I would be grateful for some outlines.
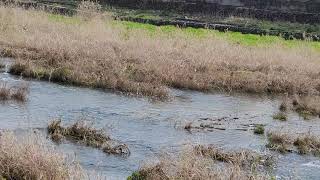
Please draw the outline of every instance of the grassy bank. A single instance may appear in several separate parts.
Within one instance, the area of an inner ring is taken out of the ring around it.
[[[18,140],[16,136],[11,132],[1,132],[0,141],[0,175],[1,179],[28,179],[32,180],[41,179],[72,179],[77,180],[84,179],[85,174],[78,165],[74,164],[66,159],[64,155],[60,153],[55,151],[53,147],[44,142],[44,140],[37,135],[30,135]]]
[[[312,39],[316,40],[320,33],[320,25],[316,24],[309,24],[305,22],[297,23],[285,21],[280,21],[280,19],[277,21],[263,20],[259,20],[254,18],[250,18],[245,15],[235,16],[229,15],[227,17],[219,13],[215,14],[194,13],[182,12],[171,10],[165,8],[161,10],[156,10],[146,9],[142,7],[130,8],[120,7],[116,5],[114,7],[113,3],[107,3],[100,7],[105,11],[110,12],[115,17],[123,19],[130,19],[136,21],[132,19],[138,19],[142,21],[146,21],[147,23],[151,23],[151,21],[160,21],[164,22],[180,20],[196,22],[210,23],[215,24],[227,24],[237,28],[225,28],[232,31],[239,32],[250,32],[254,34],[271,34],[284,37],[288,39],[294,38],[294,37],[299,39],[303,38]],[[63,14],[67,10],[69,14],[73,14],[75,9],[81,1],[65,1],[37,0],[32,4],[45,5],[51,7],[58,6],[63,7],[62,12]],[[187,26],[194,26],[191,24],[187,24]],[[55,11],[60,11],[55,8],[54,7]],[[24,3],[28,4],[27,2]]]
[[[280,38],[229,33],[225,34],[213,31],[198,29],[181,29],[169,26],[159,27],[134,23],[113,21],[106,15],[95,14],[94,9],[92,14],[81,14],[74,17],[63,17],[36,10],[24,10],[19,8],[0,6],[0,42],[3,55],[15,57],[17,62],[11,69],[11,73],[19,75],[68,84],[115,90],[130,94],[165,99],[169,97],[167,87],[205,91],[219,90],[228,92],[233,91],[256,93],[293,93],[313,95],[319,95],[320,78],[318,76],[320,53],[316,52],[320,44],[303,41],[285,41]],[[303,61],[304,67],[300,66]]]
[[[225,32],[220,32],[216,30],[189,27],[185,28],[178,28],[172,25],[158,26],[148,24],[126,21],[112,21],[111,25],[115,28],[121,29],[125,29],[127,33],[131,34],[138,30],[143,31],[148,35],[152,37],[158,36],[160,35],[169,37],[180,36],[203,39],[206,38],[212,38],[212,37],[221,39],[226,40],[230,43],[234,43],[239,44],[246,46],[253,46],[266,47],[274,45],[279,45],[283,46],[287,48],[297,48],[300,46],[305,46],[314,50],[320,52],[320,42],[305,41],[297,40],[286,40],[280,37],[276,36],[270,36],[266,35],[264,36],[249,34],[243,34],[239,32],[233,32],[229,31]],[[78,17],[72,17],[54,14],[49,14],[48,17],[50,21],[55,22],[60,22],[68,24],[81,24],[81,19]],[[265,27],[270,23],[266,23]],[[272,27],[274,26],[268,25]]]
[[[318,24],[297,23],[282,21],[276,21],[260,20],[252,18],[231,16],[227,17],[222,17],[218,15],[194,14],[182,13],[172,11],[164,10],[157,10],[135,9],[131,9],[115,7],[109,8],[107,6],[106,10],[112,12],[114,16],[121,18],[141,19],[147,21],[170,21],[181,20],[197,22],[201,22],[217,24],[226,24],[234,26],[262,31],[268,34],[277,32],[279,35],[283,35],[287,33],[292,34],[298,33],[308,35],[320,35],[320,25]],[[242,32],[239,29],[235,32]]]

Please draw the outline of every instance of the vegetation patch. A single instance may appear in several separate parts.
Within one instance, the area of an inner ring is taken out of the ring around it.
[[[177,156],[164,155],[160,157],[158,163],[152,164],[147,164],[143,165],[140,169],[127,178],[129,180],[142,180],[153,179],[158,180],[163,179],[167,180],[180,179],[228,179],[232,180],[245,179],[266,179],[270,178],[265,172],[259,171],[260,172],[248,170],[243,169],[237,164],[227,162],[223,162],[223,164],[217,162],[210,157],[204,156],[197,151],[191,150],[186,150]]]
[[[259,125],[255,126],[254,130],[254,134],[259,134],[260,135],[264,134],[265,130],[264,126],[262,125]]]
[[[210,158],[214,160],[223,162],[227,163],[231,163],[239,166],[244,168],[255,169],[260,165],[266,167],[271,167],[273,164],[274,159],[270,156],[263,156],[258,154],[258,153],[251,151],[243,151],[235,152],[229,151],[224,151],[214,146],[210,145],[206,146],[202,145],[196,145],[198,146],[194,146],[194,151],[201,156]]]
[[[320,107],[319,109],[320,102],[320,98],[318,97],[308,97],[310,96],[305,97],[301,97],[295,96],[293,100],[292,101],[293,106],[293,110],[297,112],[297,113],[305,119],[308,119],[308,117],[313,116],[320,116]]]
[[[283,112],[280,112],[276,113],[274,116],[273,114],[273,119],[282,121],[286,121],[287,119],[287,115]]]
[[[61,120],[56,120],[51,122],[48,126],[48,133],[53,141],[59,142],[60,141],[64,138],[66,138],[72,141],[80,143],[91,147],[98,148],[109,154],[130,154],[130,152],[128,146],[124,144],[114,143],[110,137],[106,135],[105,134],[103,130],[97,130],[90,126],[84,121],[79,121],[68,127],[63,127],[61,124]]]
[[[272,150],[278,151],[282,153],[288,152],[292,151],[292,150],[291,146],[293,142],[292,141],[290,137],[286,134],[277,132],[269,132],[267,135],[268,140],[268,144],[265,146]]]
[[[0,176],[5,179],[27,179],[31,180],[44,179],[72,179],[79,180],[84,178],[84,173],[81,168],[77,163],[72,163],[66,159],[64,155],[60,153],[55,151],[54,148],[47,144],[37,135],[30,135],[26,137],[18,139],[12,132],[2,131],[0,138]]]
[[[297,148],[299,153],[302,154],[306,154],[311,153],[317,156],[319,156],[320,154],[320,140],[317,136],[313,136],[309,134],[307,134],[305,135],[299,136],[299,137],[295,139],[294,144]]]
[[[29,87],[26,85],[21,85],[23,84],[16,86],[10,87],[5,83],[0,83],[0,101],[3,101],[14,100],[18,102],[26,102],[27,98],[27,95],[29,91]]]
[[[12,75],[17,75],[25,77],[35,78],[41,80],[56,82],[62,83],[73,84],[72,77],[73,79],[71,72],[68,67],[64,67],[54,68],[50,70],[38,69],[33,68],[29,65],[18,62],[9,67],[9,73],[14,74]]]
[[[271,149],[274,150],[278,151],[282,153],[295,151],[300,154],[310,154],[310,153],[316,156],[320,156],[320,139],[316,136],[312,135],[309,133],[304,134],[300,135],[297,138],[292,135],[287,134],[278,132],[269,132],[268,135],[268,143],[266,146]]]
[[[184,29],[173,27],[152,27],[134,28],[141,25],[131,23],[124,25],[96,12],[94,17],[84,18],[79,14],[72,18],[79,22],[75,24],[52,20],[50,13],[39,10],[26,10],[15,7],[0,6],[0,47],[2,54],[9,55],[17,59],[17,63],[11,68],[10,72],[17,75],[68,84],[119,91],[129,95],[144,96],[162,100],[170,99],[168,87],[201,91],[216,91],[258,93],[280,93],[312,95],[320,95],[318,88],[319,82],[318,71],[320,64],[315,60],[320,58],[320,54],[308,46],[309,42],[299,41],[295,42],[293,47],[284,45],[282,41],[277,41],[271,45],[258,47],[245,45],[241,43],[228,41],[226,37],[221,37],[219,32],[213,33],[207,30]],[[152,37],[144,28],[148,28],[155,33]],[[96,8],[88,6],[82,6],[94,12]],[[304,68],[299,66],[302,60],[305,64]],[[242,35],[234,34],[235,40]],[[230,36],[227,32],[224,36]],[[250,40],[256,38],[250,36]],[[9,14],[11,18],[6,18]]]
[[[282,102],[279,108],[280,110],[284,111],[288,110],[292,110],[298,113],[298,115],[302,117],[306,120],[310,119],[310,118],[318,116],[320,117],[320,107],[319,109],[320,102],[320,98],[317,96],[301,96],[295,95],[291,98],[286,98],[286,100]]]

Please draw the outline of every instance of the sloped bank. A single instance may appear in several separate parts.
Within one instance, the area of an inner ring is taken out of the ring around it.
[[[268,35],[274,36],[278,36],[282,37],[287,40],[291,40],[296,39],[303,40],[320,41],[320,34],[315,34],[295,32],[291,32],[275,30],[265,30],[257,28],[250,28],[243,26],[235,24],[221,23],[217,22],[217,23],[206,22],[189,19],[164,20],[160,19],[150,19],[130,17],[124,17],[118,16],[120,17],[116,17],[116,19],[141,23],[150,24],[158,26],[170,25],[182,27],[186,27],[201,28],[217,30],[223,32],[229,31],[236,32],[240,32],[244,34]]]

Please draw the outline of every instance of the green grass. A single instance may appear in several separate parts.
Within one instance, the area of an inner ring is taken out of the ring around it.
[[[304,32],[318,34],[320,33],[320,25],[316,24],[305,24],[301,23],[283,22],[275,21],[259,20],[250,18],[230,17],[225,19],[219,20],[222,22],[234,24],[243,25],[247,27],[256,28],[268,31],[277,30],[275,31],[286,32],[297,32],[302,33]]]
[[[276,113],[274,116],[273,114],[273,119],[283,121],[287,121],[287,115],[286,114],[282,112],[280,112]]]
[[[275,44],[281,44],[286,47],[291,48],[302,46],[311,48],[315,50],[320,52],[320,42],[314,42],[298,40],[286,40],[280,37],[276,36],[263,36],[251,34],[243,34],[239,32],[220,32],[216,30],[212,30],[199,28],[199,29],[190,27],[186,28],[178,28],[174,26],[158,26],[147,24],[139,23],[124,21],[118,21],[114,23],[121,26],[122,26],[130,30],[146,30],[149,34],[154,35],[160,35],[158,34],[172,36],[178,33],[184,35],[188,37],[199,38],[206,38],[211,36],[224,38],[231,42],[247,46],[271,46]]]
[[[251,34],[243,34],[239,32],[220,32],[216,30],[212,30],[200,28],[190,28],[192,27],[184,28],[178,28],[174,26],[169,25],[165,26],[157,26],[149,24],[140,23],[125,21],[114,21],[110,24],[117,28],[121,28],[125,29],[124,34],[126,36],[130,36],[130,32],[136,30],[140,30],[145,31],[148,35],[153,36],[174,36],[178,35],[183,37],[200,38],[207,38],[211,36],[225,39],[230,42],[235,43],[246,46],[258,46],[260,47],[271,46],[275,44],[281,44],[285,47],[289,48],[300,47],[308,47],[320,52],[320,42],[314,42],[298,40],[286,40],[280,37],[276,36],[263,36]],[[53,14],[48,14],[49,20],[53,22],[59,22],[69,24],[78,24],[85,23],[79,18]]]
[[[67,16],[56,14],[52,14],[48,13],[48,19],[53,22],[57,22],[69,24],[81,24],[82,22],[80,18],[73,16],[74,17]]]
[[[257,125],[254,129],[254,134],[260,134],[258,135],[264,134],[265,130],[265,129],[263,125]]]

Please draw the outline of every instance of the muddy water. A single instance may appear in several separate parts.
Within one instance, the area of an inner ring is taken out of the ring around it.
[[[294,114],[290,114],[288,122],[273,121],[272,116],[278,109],[280,99],[276,97],[216,94],[206,94],[197,92],[172,90],[172,94],[175,98],[169,102],[151,102],[146,99],[122,96],[118,94],[83,88],[72,87],[38,81],[27,81],[2,71],[0,79],[12,85],[18,83],[28,83],[30,87],[30,92],[27,103],[23,105],[15,102],[0,103],[0,129],[10,129],[17,132],[35,129],[44,132],[47,125],[53,118],[62,118],[65,124],[72,123],[79,117],[85,117],[93,122],[96,127],[105,129],[113,138],[129,145],[131,155],[126,157],[107,155],[97,150],[79,145],[63,143],[56,147],[68,154],[74,154],[85,169],[115,179],[124,179],[134,171],[138,169],[140,163],[147,158],[151,158],[164,151],[175,153],[188,144],[213,144],[226,148],[237,149],[242,148],[269,153],[265,148],[266,139],[261,136],[254,135],[251,126],[255,124],[266,124],[266,129],[280,129],[287,131],[301,133],[311,131],[320,135],[320,119],[305,121]],[[286,179],[292,176],[304,179],[318,179],[320,175],[320,159],[310,156],[301,156],[294,154],[282,155],[275,153],[278,160],[274,173],[279,177]],[[218,129],[210,128],[199,130],[186,131],[181,127],[190,121],[195,125],[215,122],[219,119]],[[10,64],[10,59],[2,59],[2,61]]]

